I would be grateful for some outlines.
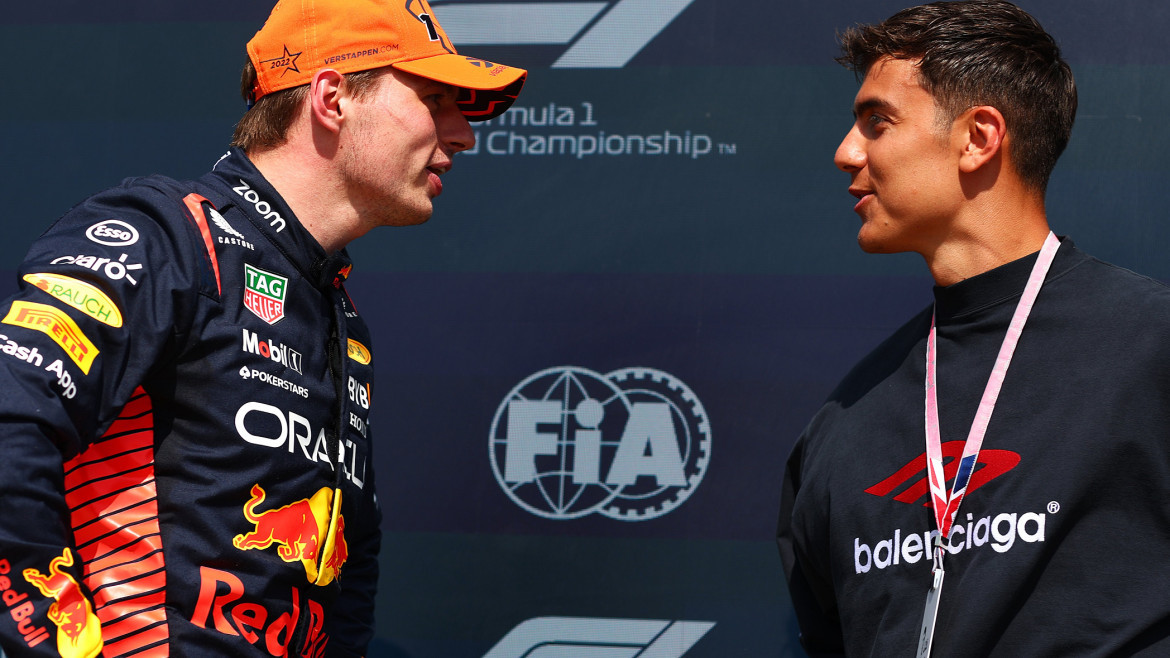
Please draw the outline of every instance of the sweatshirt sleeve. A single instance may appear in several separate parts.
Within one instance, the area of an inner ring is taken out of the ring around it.
[[[192,236],[174,199],[159,188],[128,183],[79,204],[34,242],[18,272],[18,292],[0,305],[0,611],[0,645],[9,658],[28,656],[95,656],[102,650],[100,602],[87,587],[83,556],[86,517],[85,480],[96,476],[84,464],[86,449],[109,429],[157,362],[165,358],[188,319],[183,316],[202,283]]]
[[[815,569],[816,561],[808,554],[811,536],[816,532],[795,513],[798,499],[803,495],[808,496],[808,492],[802,490],[802,470],[806,435],[797,442],[786,464],[781,492],[781,502],[777,533],[777,540],[789,593],[800,629],[800,643],[812,658],[844,655],[843,639],[832,584]]]

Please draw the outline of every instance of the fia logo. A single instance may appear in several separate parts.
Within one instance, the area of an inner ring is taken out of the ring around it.
[[[669,513],[689,497],[699,485],[707,469],[711,450],[711,427],[702,403],[683,382],[667,373],[649,368],[626,368],[603,375],[584,368],[565,366],[534,373],[516,386],[500,404],[491,427],[489,454],[495,477],[508,496],[523,509],[544,518],[563,520],[580,518],[596,512],[613,519],[628,521],[648,520]]]

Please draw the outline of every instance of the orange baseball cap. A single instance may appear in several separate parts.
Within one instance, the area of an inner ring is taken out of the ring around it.
[[[458,54],[425,0],[279,0],[264,25],[247,44],[247,51],[257,74],[253,101],[273,92],[310,83],[315,71],[325,68],[347,73],[388,66],[459,88],[458,106],[469,121],[481,121],[499,116],[515,101],[526,79],[526,70]]]

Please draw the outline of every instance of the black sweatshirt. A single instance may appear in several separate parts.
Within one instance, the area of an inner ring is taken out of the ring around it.
[[[1024,329],[993,414],[975,472],[951,535],[933,652],[934,656],[1007,656],[1170,655],[1170,287],[1087,256],[1065,238]],[[931,575],[929,543],[934,524],[925,477],[924,401],[925,345],[932,313],[927,307],[858,364],[811,421],[790,455],[784,480],[778,541],[805,648],[813,655],[910,656],[915,652]],[[946,473],[951,479],[1005,332],[1034,261],[1035,254],[935,292],[938,334],[938,400]]]

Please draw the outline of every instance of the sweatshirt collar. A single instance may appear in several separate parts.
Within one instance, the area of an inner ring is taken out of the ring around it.
[[[1038,251],[1024,257],[1000,266],[976,276],[946,287],[934,286],[936,320],[941,324],[950,319],[955,319],[1017,299],[1022,292],[1038,255]],[[1072,240],[1061,236],[1061,246],[1045,279],[1046,283],[1061,276],[1086,259],[1086,255],[1076,248]]]

